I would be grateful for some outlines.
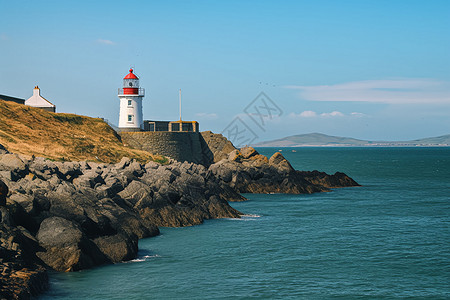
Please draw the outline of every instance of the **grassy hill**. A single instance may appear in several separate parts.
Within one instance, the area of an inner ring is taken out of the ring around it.
[[[437,137],[419,139],[410,141],[369,141],[343,137],[331,136],[319,133],[313,133],[309,134],[303,134],[291,136],[275,140],[262,142],[254,145],[256,147],[293,147],[316,146],[387,146],[391,147],[412,146],[450,146],[450,135],[446,135]]]
[[[7,148],[10,152],[43,157],[55,160],[86,160],[106,162],[116,162],[125,156],[136,159],[142,162],[152,160],[165,160],[160,156],[153,157],[150,153],[125,147],[116,133],[110,126],[101,119],[69,114],[48,112],[41,109],[4,101],[0,101],[0,144]]]

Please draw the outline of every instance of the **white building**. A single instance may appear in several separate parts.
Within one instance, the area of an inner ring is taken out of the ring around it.
[[[25,105],[41,108],[48,111],[53,112],[57,111],[56,110],[56,106],[46,99],[40,95],[40,90],[38,86],[35,86],[33,91],[33,95],[25,101]]]
[[[119,88],[118,95],[120,102],[119,122],[118,126],[120,130],[125,131],[140,131],[144,129],[143,115],[142,102],[145,92],[143,88],[139,88],[139,78],[133,73],[133,69],[128,70],[130,73],[124,77],[123,82],[123,88]]]

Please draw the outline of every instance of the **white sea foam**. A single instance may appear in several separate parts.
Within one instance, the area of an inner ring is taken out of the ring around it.
[[[249,221],[256,220],[256,219],[261,217],[260,215],[252,214],[244,214],[246,215],[241,215],[241,217],[239,218],[225,218],[226,220],[239,221]]]
[[[124,263],[135,262],[141,262],[146,261],[152,258],[160,257],[160,256],[156,254],[154,255],[145,255],[129,261],[128,261]]]
[[[247,218],[258,218],[262,217],[260,215],[252,214],[245,214],[240,217]]]

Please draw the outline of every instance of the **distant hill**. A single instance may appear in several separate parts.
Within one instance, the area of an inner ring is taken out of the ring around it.
[[[256,147],[296,147],[319,146],[357,146],[361,147],[370,146],[387,146],[396,147],[419,146],[450,146],[450,134],[437,137],[426,138],[409,141],[375,141],[361,140],[352,138],[344,137],[331,136],[319,133],[312,133],[308,134],[303,134],[290,136],[270,141],[262,142],[252,145]]]
[[[425,138],[416,140],[409,141],[412,143],[420,144],[439,145],[450,145],[450,134],[449,135],[445,135],[436,137]]]
[[[117,162],[124,156],[143,161],[165,159],[162,157],[154,157],[149,153],[145,151],[132,149],[124,146],[116,132],[101,119],[65,113],[52,113],[42,109],[0,100],[0,144],[13,153],[38,156],[56,160],[86,160],[108,162]]]

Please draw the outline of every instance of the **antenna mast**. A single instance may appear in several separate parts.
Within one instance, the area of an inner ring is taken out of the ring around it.
[[[181,94],[181,89],[179,89],[179,108],[180,122],[182,119],[182,109]]]

